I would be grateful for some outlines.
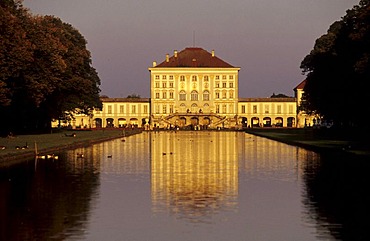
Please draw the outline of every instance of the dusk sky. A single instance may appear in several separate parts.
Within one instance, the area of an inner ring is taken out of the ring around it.
[[[77,28],[88,42],[87,48],[92,53],[92,65],[97,71],[101,80],[101,94],[111,97],[126,97],[130,94],[138,94],[142,97],[150,97],[150,74],[148,70],[153,61],[163,62],[167,53],[172,57],[174,49],[180,51],[187,47],[200,47],[210,52],[214,49],[217,56],[235,67],[240,67],[239,78],[239,97],[270,97],[273,93],[294,96],[293,89],[305,78],[300,67],[301,61],[312,49],[317,38],[326,33],[330,25],[345,15],[347,10],[358,4],[360,0],[188,0],[184,1],[172,0],[35,0],[24,0],[23,4],[34,14],[53,15]]]

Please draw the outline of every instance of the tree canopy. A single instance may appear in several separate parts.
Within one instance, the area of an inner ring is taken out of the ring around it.
[[[91,53],[86,49],[87,42],[77,29],[54,16],[47,16],[33,15],[21,5],[21,1],[5,0],[0,3],[0,110],[2,114],[0,126],[2,131],[28,130],[48,128],[52,119],[57,118],[67,112],[71,112],[77,109],[87,114],[94,108],[102,108],[99,96],[100,90],[100,80],[96,71],[92,66]]]
[[[370,0],[361,0],[359,4],[348,10],[342,19],[333,23],[325,34],[316,40],[313,50],[305,57],[301,63],[301,69],[307,75],[303,98],[303,109],[310,113],[314,112],[322,116],[327,119],[333,120],[336,125],[346,126],[359,127],[365,124],[363,120],[365,112],[369,110],[368,103],[368,91],[367,87],[370,80]]]

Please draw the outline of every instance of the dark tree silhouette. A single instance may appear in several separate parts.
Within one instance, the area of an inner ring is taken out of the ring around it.
[[[364,115],[368,109],[368,84],[370,80],[370,4],[369,0],[362,0],[359,4],[347,11],[345,16],[340,20],[333,23],[330,27],[326,34],[317,39],[313,49],[304,59],[301,63],[301,68],[307,75],[307,81],[304,89],[305,93],[303,97],[304,101],[302,107],[308,112],[315,112],[323,116],[324,118],[333,120],[336,125],[344,127],[361,127],[365,126]]]
[[[50,126],[51,120],[75,110],[88,114],[94,108],[101,108],[101,102],[99,97],[100,87],[100,80],[96,71],[92,66],[91,55],[86,48],[87,42],[78,30],[54,16],[35,16],[22,6],[21,1],[6,0],[1,2],[0,7],[0,111],[2,115],[0,122],[1,132],[11,131],[16,132],[40,130],[47,130]]]

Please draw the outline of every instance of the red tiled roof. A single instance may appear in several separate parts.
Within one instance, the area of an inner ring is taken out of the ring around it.
[[[145,102],[149,103],[150,101],[150,99],[148,98],[113,98],[105,97],[101,97],[100,100],[104,102],[124,102],[141,103],[147,103]]]
[[[156,66],[157,67],[210,67],[229,68],[233,68],[233,66],[226,62],[215,56],[203,49],[198,47],[188,47],[183,50],[172,56],[168,58],[168,63],[166,60]]]
[[[291,97],[277,98],[263,97],[265,98],[239,98],[239,103],[244,102],[296,102],[296,98],[295,97]]]
[[[295,87],[294,90],[300,89],[304,89],[304,87],[306,83],[307,80],[306,79],[304,80],[299,84],[297,84],[299,85]]]

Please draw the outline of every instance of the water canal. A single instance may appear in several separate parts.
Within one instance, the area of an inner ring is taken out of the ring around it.
[[[369,183],[367,170],[360,160],[353,161],[339,157],[320,155],[314,152],[241,132],[190,132],[151,132],[128,137],[123,141],[119,139],[61,153],[58,160],[31,160],[21,165],[0,169],[0,240],[136,240],[140,241],[193,240],[236,240],[291,241],[320,240],[369,240]]]

